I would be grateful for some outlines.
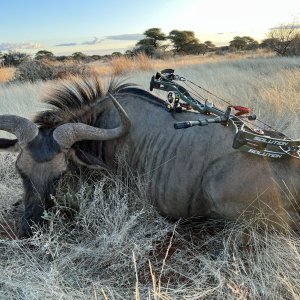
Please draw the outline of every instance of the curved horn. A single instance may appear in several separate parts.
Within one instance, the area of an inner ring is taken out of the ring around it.
[[[131,125],[130,121],[127,114],[122,107],[113,96],[109,94],[115,106],[119,113],[121,124],[119,127],[111,129],[103,129],[91,126],[81,123],[70,123],[64,124],[56,128],[53,133],[53,137],[62,148],[69,149],[76,142],[86,140],[110,140],[118,138],[128,133]]]
[[[0,115],[0,130],[3,130],[11,133],[15,135],[17,138],[20,145],[29,143],[31,141],[38,135],[38,130],[39,132],[37,125],[31,121],[25,118],[13,115]]]

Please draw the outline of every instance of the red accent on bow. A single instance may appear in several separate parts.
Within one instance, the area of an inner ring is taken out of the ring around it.
[[[251,109],[246,107],[240,106],[229,106],[231,107],[238,111],[239,112],[235,113],[235,116],[239,116],[250,113],[251,111]]]

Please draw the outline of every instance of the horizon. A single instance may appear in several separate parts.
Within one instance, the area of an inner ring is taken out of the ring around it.
[[[46,0],[41,3],[35,0],[27,0],[26,3],[16,0],[2,3],[3,16],[0,21],[0,52],[6,52],[10,50],[25,52],[29,54],[34,54],[40,50],[49,50],[55,55],[68,55],[78,51],[89,55],[94,54],[104,55],[117,51],[122,52],[133,48],[138,41],[143,37],[143,32],[149,28],[158,27],[167,35],[172,29],[183,30],[192,30],[201,43],[208,40],[219,46],[227,45],[236,36],[249,36],[258,41],[265,39],[270,29],[291,22],[300,16],[300,2],[295,0],[286,0],[283,7],[281,3],[274,3],[269,0],[262,2],[258,0],[254,0],[249,3],[241,3],[237,0],[229,0],[225,3],[217,0],[206,1],[196,0],[190,0],[183,4],[181,0],[169,0],[161,1],[155,0],[143,3],[133,0],[128,3],[113,0],[108,3],[91,0],[86,3],[76,0],[71,3],[65,1],[61,4],[59,0]]]

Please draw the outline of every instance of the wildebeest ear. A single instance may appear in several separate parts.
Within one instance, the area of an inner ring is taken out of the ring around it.
[[[14,139],[12,140],[8,139],[0,138],[0,150],[11,152],[18,152],[20,149],[18,142],[18,139]]]
[[[80,165],[84,166],[91,169],[98,169],[105,170],[111,172],[112,172],[112,169],[107,165],[101,159],[90,154],[78,148],[75,149],[71,148],[68,153],[70,159],[77,164]]]

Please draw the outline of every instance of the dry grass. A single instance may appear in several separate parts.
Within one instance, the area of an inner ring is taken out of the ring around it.
[[[274,107],[278,111],[282,111],[282,103],[286,103],[289,108],[289,111],[293,111],[300,115],[300,68],[295,70],[284,70],[276,74],[275,76],[273,85],[264,89],[263,93],[263,97],[268,104]]]
[[[11,67],[0,67],[0,82],[5,82],[11,80],[13,77],[15,72],[15,68]]]
[[[161,70],[165,68],[179,68],[185,66],[200,64],[213,63],[218,63],[218,62],[235,60],[259,57],[270,57],[275,55],[269,52],[261,51],[251,52],[247,51],[247,52],[230,53],[225,55],[207,54],[203,56],[201,55],[195,55],[172,57],[163,60],[161,59],[152,59],[144,54],[140,54],[132,58],[123,56],[114,58],[108,63],[94,63],[90,64],[91,70],[97,74],[102,75],[119,75],[126,74],[130,73],[134,71],[154,71]]]
[[[152,71],[161,70],[169,67],[176,68],[198,64],[213,63],[218,63],[218,62],[259,57],[269,57],[275,55],[271,53],[259,50],[254,52],[247,51],[245,52],[229,53],[225,55],[207,54],[203,56],[201,55],[193,55],[173,57],[165,59],[152,59],[144,54],[140,54],[132,58],[123,56],[113,58],[109,63],[97,62],[88,64],[91,74],[96,74],[102,76],[120,75],[139,70],[140,71]],[[5,82],[11,80],[14,76],[15,72],[15,68],[11,67],[0,67],[0,82]],[[50,66],[57,67],[63,64],[54,61],[49,61],[46,63]],[[68,62],[64,64],[67,67],[72,65],[72,62]]]
[[[176,224],[165,221],[146,200],[144,191],[145,185],[137,178],[127,177],[127,184],[124,184],[124,174],[113,178],[107,177],[100,179],[97,173],[76,172],[72,170],[67,176],[67,180],[62,183],[60,191],[56,198],[58,210],[44,216],[50,223],[48,230],[38,230],[30,240],[17,240],[13,236],[0,239],[1,248],[0,263],[2,271],[0,275],[0,289],[3,299],[81,299],[135,299],[139,300],[208,299],[299,299],[300,291],[300,240],[296,235],[286,235],[258,230],[255,225],[259,220],[241,224],[211,221],[204,223]],[[70,219],[70,203],[79,208],[74,218]],[[246,233],[248,242],[247,246],[242,242]],[[12,168],[11,161],[6,168]]]
[[[12,234],[16,222],[14,218],[20,214],[17,207],[11,208],[10,204],[19,200],[22,193],[21,181],[14,168],[15,155],[1,153],[0,158],[0,201],[3,213],[0,246],[0,291],[1,299],[50,299],[78,300],[93,299],[149,299],[153,300],[190,299],[300,299],[300,238],[294,233],[285,235],[256,228],[256,224],[261,221],[260,216],[248,223],[241,224],[211,221],[190,224],[172,223],[161,217],[149,203],[145,194],[146,185],[141,180],[123,172],[113,178],[94,172],[73,169],[65,176],[56,199],[58,210],[45,215],[51,226],[46,230],[38,229],[30,240],[17,240]],[[299,137],[300,128],[299,115],[300,100],[299,96],[300,58],[256,58],[183,66],[175,71],[235,104],[251,106],[261,119],[295,137]],[[38,96],[49,84],[39,83],[35,84],[0,86],[0,113],[20,113],[29,117],[36,108]],[[153,70],[143,72],[134,70],[131,74],[133,82],[139,83],[147,89]],[[223,104],[214,99],[218,106]]]
[[[125,57],[118,57],[111,60],[110,64],[112,75],[118,75],[126,73],[129,73],[135,70],[147,71],[152,69],[153,67],[152,63],[155,61],[151,59],[146,55],[144,54],[140,54],[133,58]]]

